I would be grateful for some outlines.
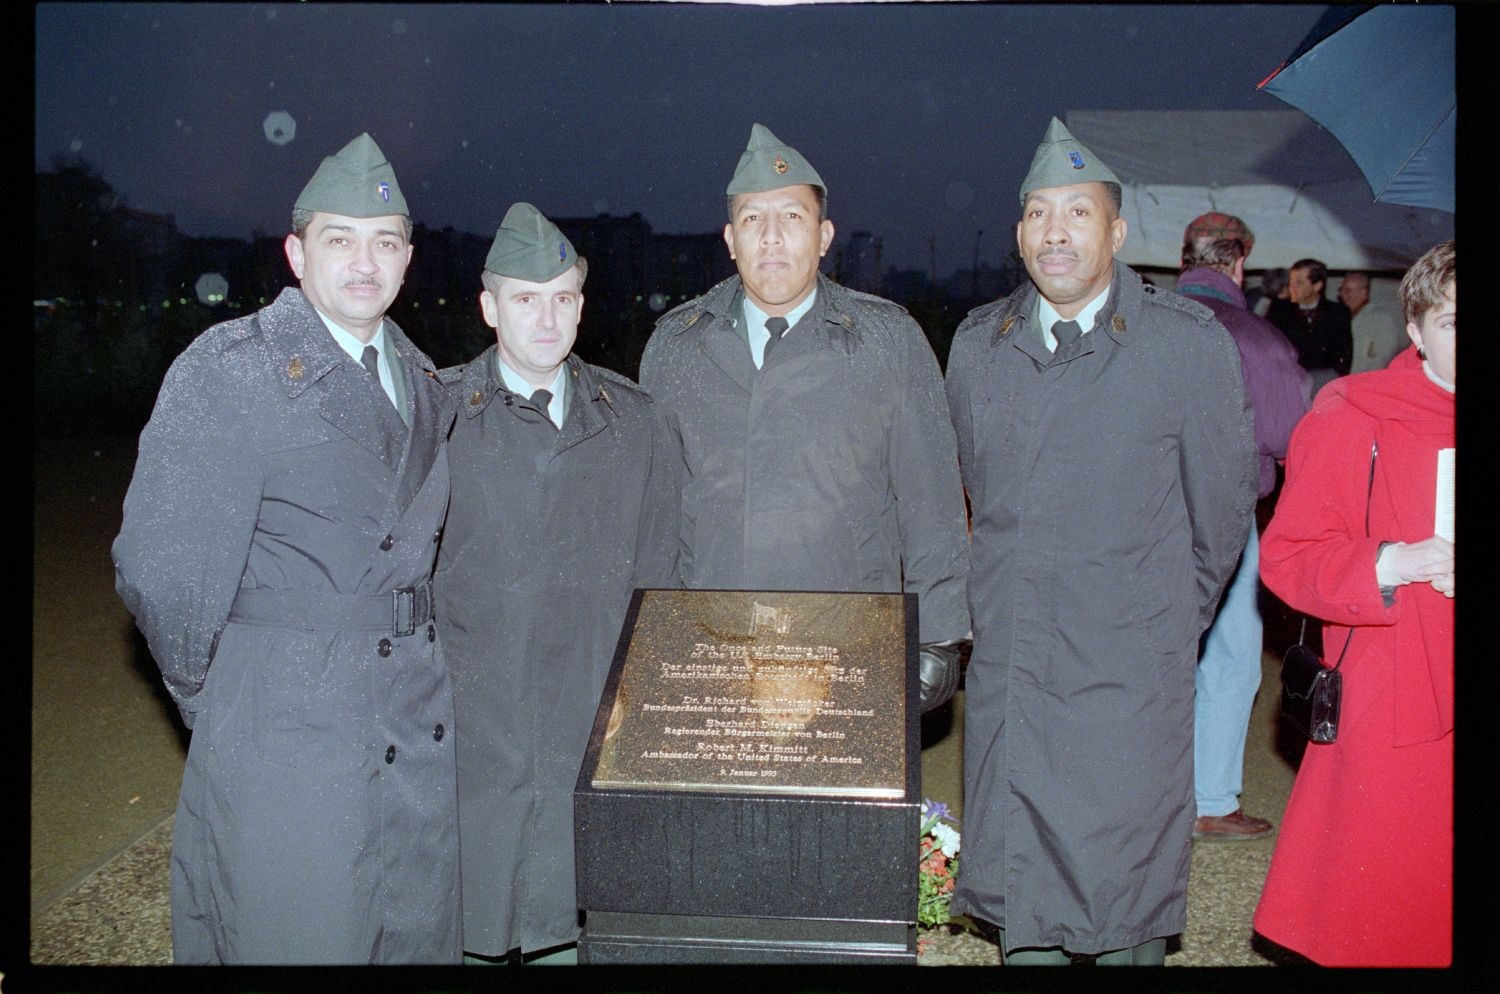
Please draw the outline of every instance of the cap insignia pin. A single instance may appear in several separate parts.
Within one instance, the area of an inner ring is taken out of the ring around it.
[[[304,365],[299,356],[293,356],[289,362],[287,368],[287,373],[290,378],[295,381],[301,379],[304,373]]]
[[[388,183],[384,181],[377,182],[377,190],[384,202],[390,202],[390,187]]]
[[[785,174],[789,168],[787,163],[782,157],[777,156],[774,161],[774,169],[779,174]]]
[[[1069,161],[1074,169],[1083,169],[1085,165],[1082,155],[1076,151],[1068,152]]]
[[[559,254],[559,261],[565,261],[567,252],[565,243],[559,242],[558,246]]]

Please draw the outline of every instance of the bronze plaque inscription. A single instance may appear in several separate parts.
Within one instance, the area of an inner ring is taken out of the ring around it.
[[[609,718],[592,785],[596,788],[645,787],[692,790],[827,794],[885,798],[903,797],[905,774],[905,620],[903,595],[895,594],[645,590],[612,701],[606,694]]]

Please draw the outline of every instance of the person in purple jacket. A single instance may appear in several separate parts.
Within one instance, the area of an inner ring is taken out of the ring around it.
[[[1194,762],[1197,814],[1193,837],[1212,840],[1244,840],[1267,836],[1273,829],[1269,820],[1246,815],[1240,805],[1244,752],[1251,707],[1261,679],[1262,621],[1258,605],[1258,537],[1253,507],[1247,523],[1248,537],[1237,571],[1230,580],[1214,622],[1202,641],[1196,676]],[[1181,271],[1175,291],[1209,307],[1238,347],[1246,393],[1253,409],[1255,438],[1259,460],[1258,498],[1264,498],[1274,489],[1276,460],[1284,457],[1291,432],[1309,406],[1311,377],[1298,363],[1296,349],[1276,327],[1247,309],[1243,290],[1244,268],[1255,237],[1240,218],[1212,211],[1197,218],[1185,229]]]

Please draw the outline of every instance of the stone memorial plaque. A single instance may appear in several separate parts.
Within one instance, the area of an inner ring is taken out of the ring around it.
[[[907,604],[902,594],[645,590],[621,640],[621,652],[601,702],[602,740],[590,783],[594,789],[649,788],[683,791],[818,794],[873,798],[903,798],[907,785]]]

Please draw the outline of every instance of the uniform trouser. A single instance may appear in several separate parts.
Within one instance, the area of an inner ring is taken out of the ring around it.
[[[1252,516],[1247,541],[1238,568],[1230,580],[1217,615],[1206,636],[1196,672],[1196,692],[1194,712],[1194,772],[1197,815],[1201,817],[1227,815],[1238,809],[1242,784],[1244,752],[1251,709],[1261,678],[1263,624],[1258,603],[1258,536]]]
[[[577,943],[572,943],[530,952],[523,955],[518,947],[507,954],[496,957],[484,956],[465,952],[464,957],[464,965],[531,965],[544,966],[577,965]]]
[[[1165,938],[1156,938],[1126,949],[1103,952],[1091,958],[1092,964],[1102,966],[1164,966],[1165,948]],[[1071,965],[1075,959],[1061,947],[1045,948],[1026,948],[1003,952],[1003,965],[1014,966],[1039,965]],[[1005,950],[1004,929],[999,929],[1000,949]]]

